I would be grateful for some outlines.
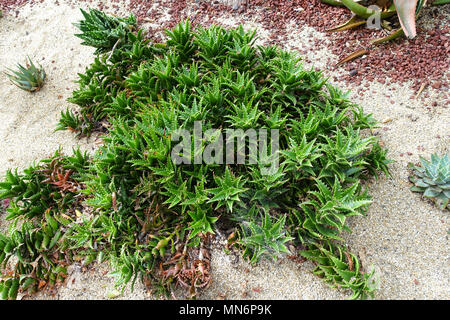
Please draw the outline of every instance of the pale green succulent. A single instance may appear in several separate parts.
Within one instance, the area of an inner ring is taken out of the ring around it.
[[[423,192],[425,197],[434,199],[437,202],[441,209],[449,208],[450,188],[450,166],[449,155],[447,154],[441,157],[436,154],[432,154],[430,162],[421,157],[420,159],[422,166],[416,166],[410,162],[409,167],[414,170],[415,176],[410,176],[410,181],[415,184],[410,189],[415,192]]]
[[[13,74],[6,74],[13,84],[22,89],[27,91],[32,92],[40,90],[44,83],[45,78],[46,74],[42,66],[36,67],[28,56],[28,61],[25,67],[20,64],[17,65],[18,69],[17,71],[12,70],[8,69]]]

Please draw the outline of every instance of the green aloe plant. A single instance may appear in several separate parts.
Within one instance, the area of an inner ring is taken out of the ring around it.
[[[191,31],[191,24],[188,19],[184,21],[186,22],[178,24],[173,30],[165,30],[168,37],[167,44],[173,47],[180,55],[184,59],[188,59],[194,52],[196,48],[193,42],[193,34]]]
[[[7,69],[12,73],[10,74],[6,74],[12,83],[21,89],[27,91],[32,92],[39,91],[42,87],[46,78],[46,74],[42,66],[36,67],[28,56],[28,61],[25,67],[20,64],[17,65],[17,72],[11,69]]]
[[[411,39],[416,37],[416,20],[422,9],[427,4],[427,0],[394,0],[372,1],[368,4],[375,4],[385,6],[376,10],[371,9],[358,3],[358,0],[321,0],[321,2],[331,5],[345,7],[352,12],[352,17],[346,22],[336,27],[326,30],[330,32],[342,31],[358,27],[366,23],[367,19],[372,19],[376,13],[382,21],[381,26],[384,27],[394,21],[389,21],[393,16],[397,16],[400,27],[387,36],[370,41],[372,45],[378,45],[395,39],[404,36]],[[337,65],[340,65],[347,62],[369,53],[369,50],[357,50],[341,60]],[[437,0],[433,1],[429,1],[427,5],[441,5],[450,3],[449,0]]]
[[[254,221],[248,221],[242,225],[242,232],[243,234],[240,243],[245,245],[244,256],[250,256],[250,262],[255,263],[259,261],[264,256],[274,257],[274,258],[283,253],[290,253],[285,244],[294,239],[295,238],[289,236],[286,232],[285,226],[286,216],[282,216],[277,220],[273,218],[267,213],[261,218]]]
[[[420,160],[422,166],[417,166],[412,163],[409,163],[409,168],[413,170],[414,175],[409,177],[410,181],[414,184],[411,188],[411,191],[418,192],[422,192],[424,197],[434,199],[438,204],[441,209],[449,208],[450,190],[450,164],[449,155],[447,154],[440,156],[436,154],[432,154],[429,161],[421,157]]]
[[[240,202],[239,196],[247,190],[244,186],[246,182],[242,177],[234,177],[228,166],[223,177],[214,177],[218,187],[207,190],[207,191],[214,196],[208,201],[212,203],[217,202],[217,208],[224,206],[231,212],[233,211],[233,207],[235,202]]]
[[[214,224],[218,219],[219,217],[207,216],[207,212],[199,207],[197,207],[197,210],[189,212],[189,214],[192,219],[189,229],[193,230],[189,235],[189,239],[195,239],[194,243],[197,247],[200,243],[200,239],[199,235],[214,234]]]
[[[84,17],[84,20],[74,24],[82,33],[75,35],[84,41],[81,43],[96,48],[96,54],[108,52],[119,45],[126,42],[126,38],[130,31],[136,26],[137,20],[133,15],[126,19],[109,16],[101,11],[94,9],[90,9],[88,13],[82,9],[80,9]]]

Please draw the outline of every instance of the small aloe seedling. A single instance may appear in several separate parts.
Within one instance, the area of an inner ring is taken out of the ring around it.
[[[414,170],[415,176],[410,176],[410,181],[415,184],[411,188],[412,191],[419,192],[423,192],[425,197],[434,199],[439,205],[442,210],[449,207],[450,189],[450,166],[449,155],[447,154],[441,157],[436,154],[432,154],[430,162],[421,157],[420,159],[422,167],[410,163],[409,167]]]
[[[31,92],[37,91],[41,89],[44,83],[45,78],[46,74],[43,68],[39,64],[39,68],[36,67],[28,56],[28,61],[25,67],[18,63],[18,71],[7,69],[14,74],[7,74],[7,75],[13,84],[24,90]]]

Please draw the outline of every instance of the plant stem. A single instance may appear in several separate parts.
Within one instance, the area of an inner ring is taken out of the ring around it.
[[[438,5],[449,4],[450,2],[450,0],[437,0],[432,3],[434,5]]]
[[[374,14],[374,10],[369,9],[361,5],[356,3],[352,0],[341,0],[344,5],[350,10],[358,16],[362,18],[367,19],[373,15]],[[384,12],[380,12],[380,18],[384,19],[390,17],[395,14],[395,10],[393,10],[389,9],[389,10]]]
[[[335,6],[343,7],[344,5],[343,3],[335,0],[321,0],[321,2],[327,4]]]

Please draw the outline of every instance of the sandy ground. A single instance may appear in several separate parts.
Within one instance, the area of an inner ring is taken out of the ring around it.
[[[345,234],[346,242],[352,251],[358,254],[366,268],[373,266],[380,280],[380,288],[376,294],[376,299],[450,299],[450,275],[448,231],[449,227],[449,215],[409,190],[407,162],[418,162],[419,156],[427,157],[434,152],[449,152],[450,138],[450,114],[439,91],[431,91],[424,101],[409,99],[415,95],[408,83],[383,85],[375,82],[345,87],[340,83],[334,83],[344,89],[352,89],[351,99],[381,122],[381,128],[375,130],[389,152],[388,156],[396,162],[391,165],[392,178],[383,176],[368,185],[373,201],[367,216],[349,220],[353,234]],[[60,1],[57,7],[53,1],[46,0],[32,8],[27,5],[21,8],[18,17],[7,16],[0,19],[0,67],[2,71],[24,61],[27,55],[44,66],[48,76],[46,83],[41,91],[33,94],[21,91],[10,83],[5,76],[0,76],[0,177],[10,168],[24,169],[32,162],[51,155],[59,146],[68,154],[77,144],[86,151],[95,148],[95,138],[78,140],[69,132],[54,132],[61,111],[74,106],[65,101],[77,86],[73,81],[93,59],[91,48],[80,45],[80,41],[72,35],[77,31],[71,24],[81,18],[78,8],[87,6],[83,3]],[[236,254],[226,255],[220,245],[213,249],[211,263],[213,282],[201,295],[199,299],[346,299],[349,293],[330,288],[310,273],[314,266],[311,262],[297,263],[285,258],[274,262],[265,260],[253,268]],[[44,291],[34,295],[34,299],[106,299],[117,295],[111,278],[107,277],[108,265],[101,265],[83,272],[79,266],[72,266],[66,284],[52,294]],[[285,47],[294,50],[308,50],[318,40],[328,41],[324,35],[307,26],[291,25],[292,31]],[[321,50],[312,52],[306,56],[306,65],[326,69],[325,74],[331,78],[343,71],[328,68],[339,60],[324,46]],[[118,299],[154,299],[139,282],[132,293],[128,288]],[[271,31],[249,20],[245,27],[256,28],[262,44]],[[236,24],[232,17],[224,16],[218,23],[231,27]],[[362,95],[357,91],[368,86],[370,90]],[[5,229],[6,223],[0,219],[1,229]],[[432,20],[426,27],[433,28]]]

